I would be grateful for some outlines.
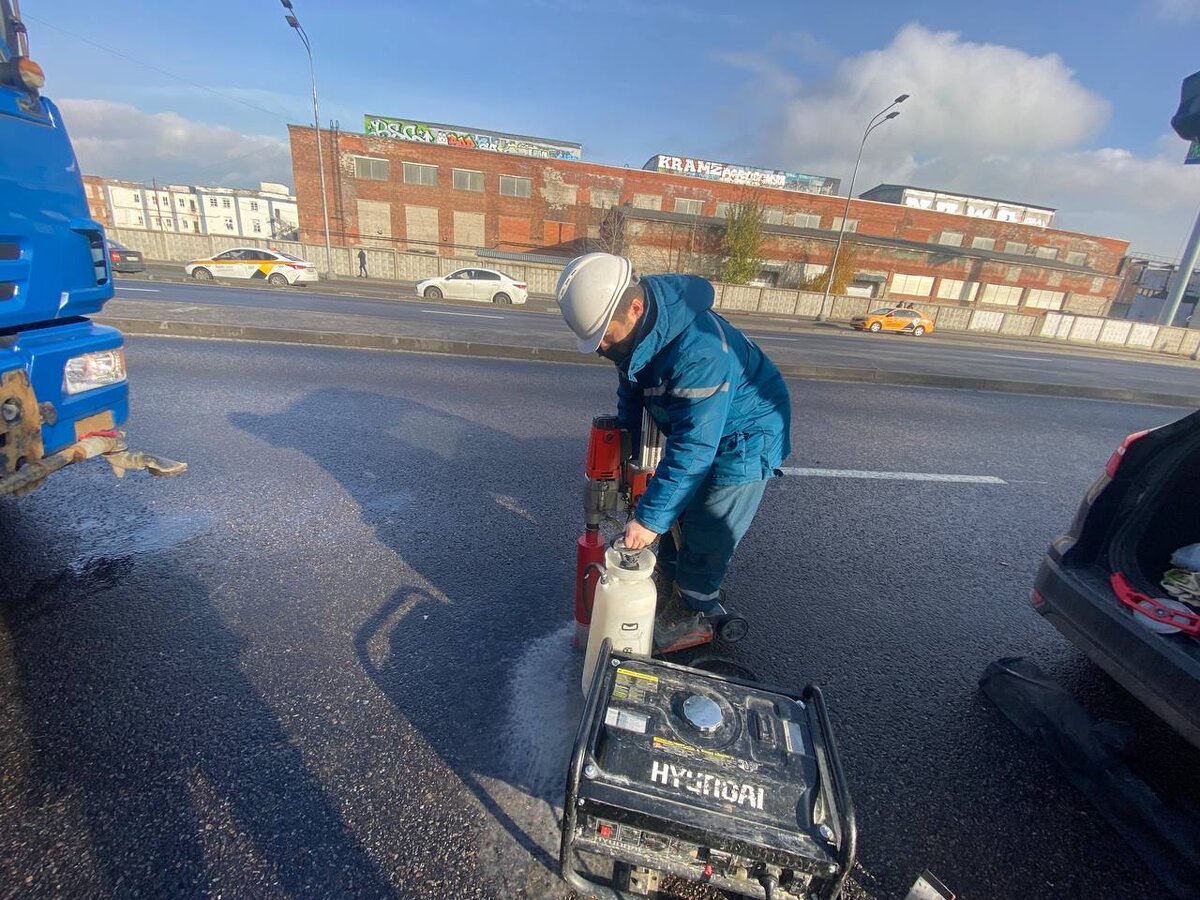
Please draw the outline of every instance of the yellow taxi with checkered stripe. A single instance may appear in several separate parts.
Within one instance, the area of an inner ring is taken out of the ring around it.
[[[275,286],[300,285],[319,281],[317,268],[307,261],[280,251],[244,247],[230,249],[207,259],[191,261],[184,266],[186,275],[198,281],[211,281],[215,279],[244,279],[262,281]]]

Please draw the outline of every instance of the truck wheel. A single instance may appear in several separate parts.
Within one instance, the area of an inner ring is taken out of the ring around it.
[[[192,273],[192,278],[199,281],[212,281],[214,277],[211,271],[203,267],[196,267]]]
[[[268,278],[268,284],[279,287],[288,285],[288,280],[282,273],[274,272]]]

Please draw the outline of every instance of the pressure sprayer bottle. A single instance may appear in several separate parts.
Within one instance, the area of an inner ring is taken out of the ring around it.
[[[609,637],[614,652],[650,655],[652,651],[657,592],[652,576],[657,558],[648,548],[636,551],[624,548],[623,536],[618,536],[605,554],[606,569],[596,588],[584,662],[582,689],[586,696],[603,640]]]

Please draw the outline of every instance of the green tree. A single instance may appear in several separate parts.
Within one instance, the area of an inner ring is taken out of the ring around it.
[[[763,238],[763,206],[755,195],[741,200],[730,209],[721,248],[722,262],[719,273],[720,281],[731,284],[744,284],[759,275],[762,265],[760,254]]]

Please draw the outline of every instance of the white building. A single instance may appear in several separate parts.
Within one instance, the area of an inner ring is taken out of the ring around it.
[[[1056,212],[1051,208],[992,198],[980,197],[895,184],[881,184],[860,194],[860,199],[897,204],[914,208],[1049,228]]]
[[[289,239],[298,233],[297,201],[284,184],[261,183],[259,190],[174,185],[158,186],[104,178],[103,185],[111,223],[114,227],[176,232],[187,234],[213,234],[231,237]]]

